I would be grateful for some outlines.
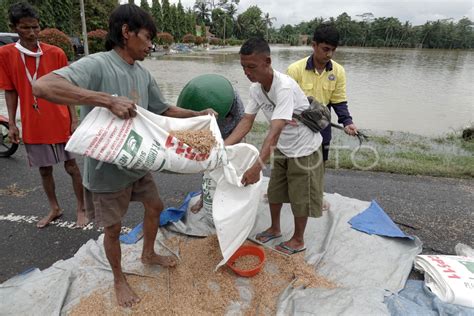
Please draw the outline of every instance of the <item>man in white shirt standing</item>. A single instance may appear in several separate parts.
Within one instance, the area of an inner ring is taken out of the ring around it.
[[[322,216],[323,180],[324,169],[321,148],[322,138],[320,133],[315,133],[302,123],[293,119],[293,114],[298,114],[307,109],[310,105],[304,93],[292,78],[273,69],[271,65],[270,48],[265,40],[258,38],[253,38],[246,41],[240,49],[240,60],[245,74],[253,84],[250,88],[250,99],[243,118],[232,133],[225,141],[225,145],[231,145],[239,142],[251,129],[258,111],[261,110],[270,123],[270,128],[260,151],[259,160],[243,174],[242,181],[243,185],[250,185],[258,181],[265,162],[271,157],[272,170],[267,194],[271,213],[271,226],[266,230],[256,235],[256,239],[264,243],[281,236],[280,221],[281,208],[283,203],[290,203],[294,218],[294,233],[290,240],[281,242],[275,249],[288,254],[294,254],[305,250],[304,233],[308,217],[318,217]]]

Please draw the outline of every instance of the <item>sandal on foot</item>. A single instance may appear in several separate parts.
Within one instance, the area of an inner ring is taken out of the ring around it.
[[[263,231],[265,232],[258,233],[255,237],[255,239],[262,243],[266,243],[270,241],[271,240],[282,237],[282,234],[276,235],[267,231]]]
[[[293,248],[283,242],[276,246],[275,247],[276,250],[286,254],[291,255],[301,252],[305,251],[307,247],[303,247],[299,249]]]

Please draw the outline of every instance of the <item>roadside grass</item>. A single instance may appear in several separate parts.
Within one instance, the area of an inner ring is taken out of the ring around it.
[[[360,146],[357,138],[350,137],[342,132],[333,129],[333,134],[327,167],[334,169],[345,169],[375,171],[412,175],[421,175],[457,178],[474,178],[474,139],[468,141],[461,139],[461,131],[450,133],[444,136],[433,138],[402,132],[385,131],[381,132],[368,130],[364,131],[370,138]],[[260,149],[268,128],[268,123],[256,122],[250,133],[246,137],[246,142],[253,144]]]

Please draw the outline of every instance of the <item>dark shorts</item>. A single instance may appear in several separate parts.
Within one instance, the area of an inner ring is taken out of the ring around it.
[[[323,150],[322,151],[323,157],[323,161],[327,161],[328,159],[330,146],[330,142],[326,143],[323,143],[322,146]]]
[[[120,222],[127,211],[130,201],[147,202],[151,202],[159,199],[159,193],[151,173],[147,173],[145,176],[136,181],[126,188],[117,192],[110,192],[104,193],[92,192],[85,188],[84,189],[85,206],[88,219],[94,220],[97,225],[101,227],[108,227]]]
[[[322,213],[323,189],[324,165],[322,159],[322,150],[321,146],[317,151],[308,156],[296,158],[289,158],[285,156],[277,149],[275,149],[272,164],[272,169],[267,194],[269,203],[290,203],[292,211],[295,217],[320,217]]]
[[[60,143],[58,144],[25,144],[25,147],[30,167],[46,167],[50,166],[66,161],[74,159],[73,155],[65,150],[66,143]]]

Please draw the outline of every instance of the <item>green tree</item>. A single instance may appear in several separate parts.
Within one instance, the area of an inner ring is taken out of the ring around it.
[[[340,44],[343,45],[347,43],[350,37],[349,33],[352,28],[352,24],[351,17],[345,12],[344,12],[336,18],[335,25],[338,30],[340,34]]]
[[[42,29],[49,28],[56,28],[69,35],[77,35],[81,33],[81,26],[79,1],[75,0],[31,0],[27,2],[36,8],[40,17],[40,25]],[[118,4],[118,0],[87,0],[85,3],[85,10],[87,30],[103,29],[107,29],[108,25],[108,18],[111,12]],[[10,5],[19,1],[17,0],[0,0],[0,14],[4,10],[6,20],[0,19],[0,29],[2,24],[7,24],[7,11]]]
[[[56,28],[56,22],[55,15],[57,12],[57,6],[54,2],[56,1],[48,0],[44,0],[42,1],[35,1],[36,6],[38,9],[38,13],[40,17],[40,25],[42,29],[48,28]]]
[[[384,46],[387,47],[394,47],[399,40],[401,36],[403,27],[401,23],[397,18],[390,17],[385,19],[385,37]]]
[[[108,19],[110,14],[115,7],[115,6],[119,4],[117,0],[112,1],[102,0],[88,0],[85,5],[85,11],[87,30],[91,31],[99,29],[108,29]],[[80,19],[80,10],[78,10],[76,15],[77,21],[76,25],[77,25],[79,29],[81,24]]]
[[[223,31],[223,37],[225,42],[225,38],[234,37],[235,21],[235,16],[237,12],[237,6],[241,0],[220,0],[216,6],[224,11],[224,16],[220,16],[221,24],[223,20],[224,27],[222,27]],[[213,20],[214,23],[214,17]]]
[[[157,28],[158,32],[161,32],[163,27],[163,20],[161,4],[160,4],[159,0],[153,0],[152,2],[151,13],[153,18],[154,18]]]
[[[238,1],[234,1],[230,3],[225,7],[225,8],[227,12],[228,16],[230,16],[232,20],[235,20],[235,16],[237,13],[237,7]]]
[[[412,26],[411,25],[408,21],[406,21],[402,28],[401,33],[401,35],[398,42],[397,47],[414,47],[416,43],[412,40],[414,39]]]
[[[197,18],[197,23],[201,24],[203,22],[207,25],[211,24],[210,23],[210,10],[208,6],[208,3],[204,0],[196,0],[195,5],[194,3],[194,8]]]
[[[144,10],[149,13],[151,13],[151,9],[149,5],[147,0],[141,0],[140,3],[140,7]]]
[[[201,22],[200,28],[201,32],[200,36],[204,38],[207,38],[207,33],[206,26],[204,22],[205,21]]]
[[[268,41],[270,40],[269,35],[269,30],[272,26],[273,24],[272,20],[273,21],[277,19],[274,17],[270,17],[270,15],[271,14],[267,13],[264,15],[263,22],[265,26],[266,36],[266,40]]]
[[[8,18],[6,1],[0,1],[0,32],[8,32],[10,28],[9,25]]]
[[[284,43],[290,44],[295,41],[295,37],[299,36],[298,35],[298,33],[294,27],[290,25],[282,25],[280,28],[280,40]]]
[[[74,11],[74,5],[73,0],[63,0],[59,9],[58,7],[54,12],[54,17],[56,28],[60,30],[66,34],[70,35],[75,33],[75,28],[73,19],[70,13]]]
[[[473,28],[474,26],[473,22],[468,19],[469,18],[463,17],[465,18],[460,19],[456,25],[454,31],[455,42],[454,43],[454,48],[460,48],[465,49],[474,47],[474,32]]]
[[[249,7],[246,11],[239,15],[240,20],[239,25],[240,23],[241,34],[242,38],[248,38],[258,36],[263,37],[265,33],[265,24],[262,18],[262,11],[257,5]]]
[[[162,31],[165,32],[172,34],[174,33],[173,26],[173,18],[170,6],[169,0],[162,0],[162,10],[163,24]]]
[[[191,9],[189,7],[186,13],[186,33],[196,35],[196,16],[192,10]]]
[[[181,0],[179,0],[176,9],[175,15],[176,21],[175,38],[181,40],[186,33],[187,33],[186,26],[186,18],[183,6],[182,5]]]
[[[173,3],[170,7],[170,13],[172,24],[171,28],[173,31],[171,33],[176,40],[176,42],[181,41],[182,37],[183,36],[178,36],[182,34],[181,29],[181,23],[178,19],[178,15],[176,5],[174,4]]]
[[[212,22],[210,26],[210,32],[217,36],[218,37],[223,38],[224,30],[224,23],[225,15],[224,11],[220,8],[217,8],[212,10],[211,15]]]

